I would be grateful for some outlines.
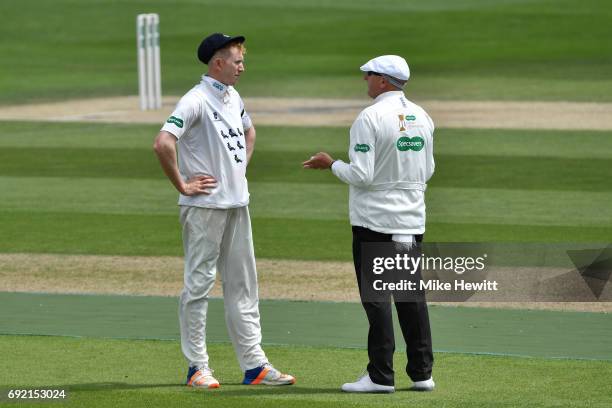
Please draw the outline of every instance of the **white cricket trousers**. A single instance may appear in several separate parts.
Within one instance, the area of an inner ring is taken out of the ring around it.
[[[217,270],[220,274],[224,301],[226,326],[242,371],[260,366],[268,362],[260,344],[261,340],[260,316],[258,305],[258,286],[250,219],[248,207],[228,209],[212,209],[188,206],[180,206],[180,219],[183,229],[183,240],[185,261],[184,270],[184,287],[180,297],[179,314],[182,351],[190,366],[208,367],[209,359],[206,346],[206,322],[209,294],[214,284]]]

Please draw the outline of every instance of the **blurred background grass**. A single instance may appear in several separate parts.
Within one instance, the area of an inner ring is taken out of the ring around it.
[[[247,39],[247,70],[238,88],[243,95],[343,97],[364,97],[358,67],[370,58],[383,54],[402,54],[413,69],[408,92],[415,99],[545,100],[612,101],[612,42],[604,40],[612,37],[612,8],[608,0],[584,0],[578,5],[570,0],[435,0],[424,2],[417,0],[391,0],[376,2],[365,0],[299,0],[295,1],[243,0],[228,2],[207,0],[147,1],[3,0],[0,5],[4,23],[0,27],[0,104],[86,97],[137,94],[135,38],[135,18],[138,13],[155,12],[160,14],[163,93],[167,95],[181,95],[198,80],[205,69],[197,60],[195,51],[203,36],[216,31],[245,35]]]

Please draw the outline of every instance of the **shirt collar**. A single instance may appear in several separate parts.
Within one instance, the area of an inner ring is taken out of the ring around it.
[[[228,92],[230,87],[226,85],[207,75],[202,75],[202,83],[207,84],[214,94],[220,99],[224,98]]]
[[[374,99],[374,103],[376,103],[380,101],[391,97],[395,97],[404,96],[404,92],[402,91],[388,91],[379,95]]]

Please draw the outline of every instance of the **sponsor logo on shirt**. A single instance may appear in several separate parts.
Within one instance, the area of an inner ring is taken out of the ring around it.
[[[219,115],[217,112],[213,112],[214,121],[215,120],[220,120]]]
[[[424,139],[418,136],[412,138],[408,137],[400,137],[397,142],[396,146],[399,151],[406,151],[410,150],[415,151],[419,151],[423,149],[425,143]]]
[[[358,152],[366,153],[370,150],[370,146],[366,144],[356,144],[353,151]]]
[[[214,87],[220,91],[224,91],[224,86],[217,82],[214,82],[212,83],[213,87]]]
[[[170,123],[175,125],[179,128],[183,128],[184,123],[183,120],[177,117],[173,116],[172,116],[168,118],[167,123]]]
[[[412,115],[406,115],[400,114],[398,115],[399,119],[399,123],[400,131],[405,131],[407,126],[407,122],[416,120],[416,116]]]

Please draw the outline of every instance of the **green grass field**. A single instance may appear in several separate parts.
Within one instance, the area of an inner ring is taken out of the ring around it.
[[[0,3],[0,105],[137,94],[135,23],[138,12],[160,13],[163,93],[181,96],[205,70],[195,57],[195,49],[205,34],[220,31],[247,36],[247,70],[237,87],[243,96],[366,98],[358,67],[371,57],[388,53],[405,55],[413,73],[406,92],[410,99],[612,102],[612,6],[608,0],[435,0],[334,0],[143,1],[89,0],[5,0]],[[185,366],[177,340],[176,298],[73,296],[0,292],[0,388],[62,387],[70,392],[65,405],[83,407],[185,406],[382,407],[414,405],[420,407],[611,407],[609,383],[612,373],[609,314],[518,311],[431,307],[437,389],[432,393],[409,393],[402,352],[396,353],[397,393],[385,396],[340,394],[340,384],[355,379],[366,365],[365,318],[358,304],[262,301],[265,348],[273,363],[297,375],[298,385],[274,389],[240,386],[241,374],[223,328],[220,300],[211,301],[211,360],[223,388],[213,392],[197,392],[182,385]],[[0,254],[27,253],[177,256],[182,255],[176,193],[162,173],[150,147],[160,125],[71,124],[0,121]],[[436,172],[427,190],[427,242],[604,243],[612,239],[612,136],[609,132],[464,129],[439,129],[435,133]],[[344,128],[257,127],[257,146],[248,174],[256,256],[263,259],[351,260],[346,187],[327,172],[304,171],[300,162],[321,149],[346,159],[348,131]],[[7,403],[0,394],[0,405],[23,407],[39,403]]]
[[[217,31],[244,34],[248,40],[247,71],[240,85],[243,95],[342,97],[361,97],[359,66],[375,55],[400,53],[407,58],[414,74],[409,89],[415,99],[545,100],[612,101],[612,43],[604,40],[612,36],[612,8],[607,0],[584,0],[578,6],[571,0],[429,0],[390,0],[375,2],[364,0],[234,1],[230,4],[219,1],[78,1],[4,0],[0,5],[4,23],[0,29],[0,56],[0,104],[81,97],[136,94],[135,15],[144,12],[157,12],[160,16],[163,90],[167,94],[181,94],[198,79],[203,70],[195,57],[195,49],[206,33]]]
[[[180,226],[177,219],[176,193],[162,173],[150,147],[158,126],[133,125],[52,124],[5,122],[0,137],[0,187],[4,193],[0,206],[0,217],[5,233],[0,236],[2,252],[40,252],[145,255],[181,255]],[[612,156],[612,138],[608,132],[497,131],[440,129],[435,136],[437,169],[428,189],[428,241],[483,242],[489,241],[548,242],[607,242],[612,235],[612,169],[608,164]],[[256,250],[258,256],[272,258],[350,260],[350,236],[347,205],[348,189],[328,172],[302,170],[301,161],[323,148],[345,158],[346,129],[259,127],[256,152],[248,173]],[[580,149],[576,148],[571,140],[579,140]]]
[[[430,310],[436,352],[435,377],[440,389],[431,394],[407,392],[410,383],[403,371],[405,358],[399,338],[395,362],[397,394],[385,396],[357,396],[340,393],[339,387],[343,382],[351,380],[363,369],[367,355],[363,347],[367,324],[360,305],[354,303],[263,301],[261,307],[266,354],[277,366],[289,369],[298,379],[297,386],[280,388],[249,388],[240,385],[241,374],[228,341],[220,298],[211,300],[207,325],[212,365],[223,387],[213,392],[195,392],[181,385],[185,368],[181,358],[176,317],[177,299],[168,297],[22,294],[0,293],[0,332],[9,333],[0,337],[0,349],[9,357],[0,371],[0,387],[58,387],[68,390],[70,406],[143,406],[156,405],[179,406],[198,401],[223,406],[235,406],[242,403],[261,406],[277,403],[287,406],[393,406],[403,403],[413,403],[425,406],[542,406],[577,406],[604,407],[612,401],[606,386],[612,370],[612,349],[609,343],[611,316],[606,314],[460,308],[432,306]],[[40,336],[15,335],[34,332]],[[33,360],[37,375],[31,376]]]
[[[0,336],[1,350],[14,356],[4,363],[0,378],[3,387],[51,387],[67,389],[69,399],[60,406],[89,407],[130,407],[208,405],[219,407],[236,407],[244,404],[254,407],[268,407],[272,405],[287,407],[388,407],[411,405],[422,407],[515,407],[519,406],[556,407],[608,407],[612,402],[609,392],[609,378],[612,374],[612,364],[605,362],[570,360],[566,361],[452,354],[438,354],[436,380],[440,388],[433,393],[416,393],[407,390],[410,384],[405,376],[398,375],[396,393],[389,395],[352,395],[339,392],[339,385],[357,376],[364,364],[365,354],[364,350],[310,347],[267,347],[267,353],[279,367],[290,366],[298,381],[295,386],[282,388],[248,387],[240,385],[241,376],[230,345],[211,344],[209,348],[216,375],[222,383],[221,388],[212,392],[193,390],[182,385],[184,372],[179,343],[174,341],[80,339],[56,337]],[[394,365],[399,375],[406,361],[398,354]],[[24,403],[2,405],[21,407]]]
[[[210,401],[219,406],[282,404],[286,406],[393,406],[412,401],[421,406],[607,406],[611,400],[605,389],[612,365],[608,362],[437,353],[436,377],[440,390],[427,395],[407,392],[408,380],[401,374],[402,352],[397,355],[399,393],[384,397],[343,395],[337,386],[356,377],[365,364],[365,350],[302,346],[303,338],[285,337],[290,346],[266,346],[276,365],[290,368],[301,380],[296,388],[245,390],[228,344],[213,345],[212,354],[224,388],[211,394],[194,392],[180,385],[184,369],[177,342],[97,339],[119,334],[89,334],[89,338],[77,339],[50,337],[0,336],[0,350],[10,356],[0,372],[0,387],[62,386],[70,390],[69,406],[179,406]],[[0,252],[65,253],[128,255],[181,255],[175,192],[158,167],[150,146],[158,126],[31,123],[4,122],[0,136],[0,226]],[[496,131],[440,129],[436,135],[436,155],[438,170],[428,191],[428,241],[605,242],[611,235],[609,162],[612,140],[607,132]],[[249,173],[256,252],[259,257],[328,260],[350,260],[350,236],[346,207],[347,189],[328,173],[302,171],[300,160],[323,148],[345,157],[346,129],[258,127],[257,149]],[[530,317],[519,312],[511,319],[492,311],[453,329],[432,310],[436,350],[484,351],[495,343],[505,353],[514,348],[518,354],[532,353],[539,347],[544,355],[560,355],[562,333],[554,334],[554,327],[568,327],[555,315],[544,315],[536,326],[547,337],[521,335]],[[0,333],[11,333],[11,319],[21,322],[19,333],[45,334],[54,320],[33,301],[16,294],[25,304],[0,321]],[[95,312],[76,304],[66,310],[80,311],[90,323],[101,313],[113,327],[135,327],[136,309],[113,302],[120,310],[111,313],[110,305],[98,305]],[[606,320],[584,331],[605,354]],[[282,332],[284,320],[263,307],[264,327]],[[598,315],[574,314],[572,328]],[[452,346],[461,330],[471,333],[461,347]],[[59,321],[81,330],[83,325],[70,316]],[[561,142],[579,137],[581,147],[575,155],[571,144]],[[317,333],[322,323],[311,322],[300,329]],[[58,323],[50,334],[71,333]],[[321,315],[356,321],[324,310]],[[160,324],[158,312],[146,331]],[[337,324],[326,325],[330,340]],[[175,306],[167,319],[175,321]],[[214,331],[222,332],[222,318]],[[490,328],[481,334],[469,330]],[[455,317],[447,322],[465,321]]]

